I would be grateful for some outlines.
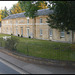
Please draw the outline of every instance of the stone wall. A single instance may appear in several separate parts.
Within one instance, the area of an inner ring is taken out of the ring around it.
[[[10,34],[12,33],[13,34],[17,36],[19,34],[21,37],[23,31],[23,37],[28,37],[28,28],[29,30],[29,36],[31,36],[33,38],[47,40],[57,41],[64,42],[70,42],[71,44],[72,40],[72,31],[69,31],[70,34],[67,34],[67,32],[65,32],[65,36],[63,37],[60,36],[60,31],[56,29],[52,29],[52,36],[50,36],[50,32],[49,32],[51,29],[48,25],[47,21],[46,23],[47,19],[45,19],[49,16],[39,16],[34,19],[30,18],[29,19],[29,23],[27,23],[27,21],[28,17],[23,18],[25,17],[21,18],[16,18],[12,19],[2,20],[2,25],[1,30],[2,28],[1,33]],[[42,30],[42,35],[40,35],[40,30]],[[40,23],[40,19],[42,19],[42,23]],[[75,32],[74,35],[75,37]],[[73,41],[75,41],[74,39]],[[24,29],[21,29],[22,28]]]

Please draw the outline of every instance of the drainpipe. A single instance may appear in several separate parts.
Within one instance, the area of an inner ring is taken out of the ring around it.
[[[73,29],[72,31],[72,44],[73,42]]]
[[[35,28],[36,28],[35,24],[36,26],[35,22],[36,24],[36,18],[34,18],[33,21],[33,38],[35,38],[36,34]]]

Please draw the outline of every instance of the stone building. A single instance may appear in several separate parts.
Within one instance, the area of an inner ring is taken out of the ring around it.
[[[49,27],[47,21],[46,23],[47,19],[46,19],[50,13],[51,15],[53,11],[48,9],[40,9],[42,10],[38,10],[35,14],[38,16],[33,19],[28,17],[25,17],[24,13],[26,12],[16,14],[10,15],[9,16],[4,18],[5,19],[2,19],[1,33],[8,34],[12,34],[16,36],[18,36],[19,33],[20,37],[22,34],[23,37],[27,37],[31,36],[31,38],[41,39],[45,40],[49,40],[63,42],[67,42],[72,43],[73,42],[74,44],[75,40],[75,32],[71,31],[68,32],[68,33],[64,31],[60,31],[56,29],[53,29]]]

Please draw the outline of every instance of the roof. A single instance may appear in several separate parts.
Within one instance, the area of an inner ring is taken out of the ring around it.
[[[38,16],[44,15],[48,15],[53,13],[53,10],[51,10],[48,8],[49,9],[44,9],[38,10],[35,14]]]
[[[37,16],[48,15],[53,13],[53,11],[48,8],[49,9],[43,9],[39,10],[35,13]],[[9,19],[18,18],[25,17],[24,13],[25,13],[24,11],[23,13],[13,14],[6,17],[3,19]]]
[[[24,13],[25,13],[24,11],[23,13],[13,14],[6,17],[3,19],[10,19],[22,17],[25,17]]]

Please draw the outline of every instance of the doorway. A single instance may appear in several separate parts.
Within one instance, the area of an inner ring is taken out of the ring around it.
[[[29,28],[27,28],[27,37],[29,37]]]

